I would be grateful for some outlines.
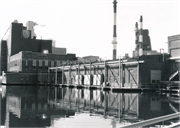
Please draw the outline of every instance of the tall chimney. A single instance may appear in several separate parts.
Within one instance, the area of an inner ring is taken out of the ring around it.
[[[113,4],[114,6],[113,5],[114,9],[114,19],[113,32],[113,42],[112,40],[113,48],[113,60],[117,59],[116,58],[117,46],[116,47],[117,42],[117,38],[116,29],[116,14],[117,2],[118,1],[114,0]]]
[[[143,55],[143,19],[141,15],[140,20],[140,24],[139,37],[139,56]]]
[[[139,50],[138,37],[138,23],[136,21],[135,28],[135,42],[136,46],[135,51]]]

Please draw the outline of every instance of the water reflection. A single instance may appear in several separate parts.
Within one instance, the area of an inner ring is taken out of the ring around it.
[[[82,127],[89,126],[96,127],[98,126],[103,128],[106,127],[114,127],[153,118],[177,112],[179,111],[179,97],[166,94],[162,95],[155,93],[146,93],[142,94],[138,93],[114,93],[106,91],[98,90],[81,89],[71,88],[48,87],[38,86],[7,86],[9,87],[3,86],[3,96],[1,99],[1,120],[2,124],[0,125],[5,125],[7,127],[50,127],[73,126]]]

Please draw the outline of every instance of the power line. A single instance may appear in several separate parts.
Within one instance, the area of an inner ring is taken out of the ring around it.
[[[5,33],[1,40],[3,40],[4,37],[10,28],[10,26]]]

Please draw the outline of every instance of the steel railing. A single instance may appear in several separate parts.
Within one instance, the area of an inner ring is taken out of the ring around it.
[[[147,120],[146,120],[132,124],[124,126],[120,126],[119,128],[136,128],[145,126],[154,124],[160,122],[161,122],[175,118],[176,118],[180,117],[180,112],[178,112],[176,113],[167,115],[155,118]]]

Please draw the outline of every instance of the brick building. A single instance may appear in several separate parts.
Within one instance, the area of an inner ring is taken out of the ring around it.
[[[0,66],[1,70],[2,71],[7,71],[7,41],[1,40],[0,51],[1,52],[0,55],[1,61],[0,59],[1,63],[0,65],[2,66]],[[0,71],[0,76],[1,74],[1,73]]]
[[[40,81],[39,76],[44,76],[44,79],[48,79],[47,78],[48,67],[55,66],[62,64],[67,63],[67,61],[72,61],[76,60],[76,55],[74,54],[70,54],[66,53],[66,48],[58,48],[54,46],[52,46],[53,41],[52,40],[48,40],[36,39],[36,35],[33,28],[36,24],[36,23],[32,21],[28,21],[26,25],[26,27],[24,27],[22,23],[17,23],[19,22],[15,21],[14,22],[10,24],[9,33],[8,39],[6,40],[1,41],[1,61],[2,59],[1,71],[4,71],[6,76],[5,78],[11,83],[17,83],[18,85],[18,82],[23,83],[37,83],[37,81]],[[32,79],[29,78],[32,77]]]
[[[22,51],[10,57],[10,59],[8,65],[8,71],[13,71],[20,72],[18,71],[25,72],[46,72],[48,71],[48,67],[52,67],[64,64],[66,64],[67,60],[76,60],[76,58],[75,54],[60,55],[54,54],[49,53],[49,54],[40,53],[27,51]]]

